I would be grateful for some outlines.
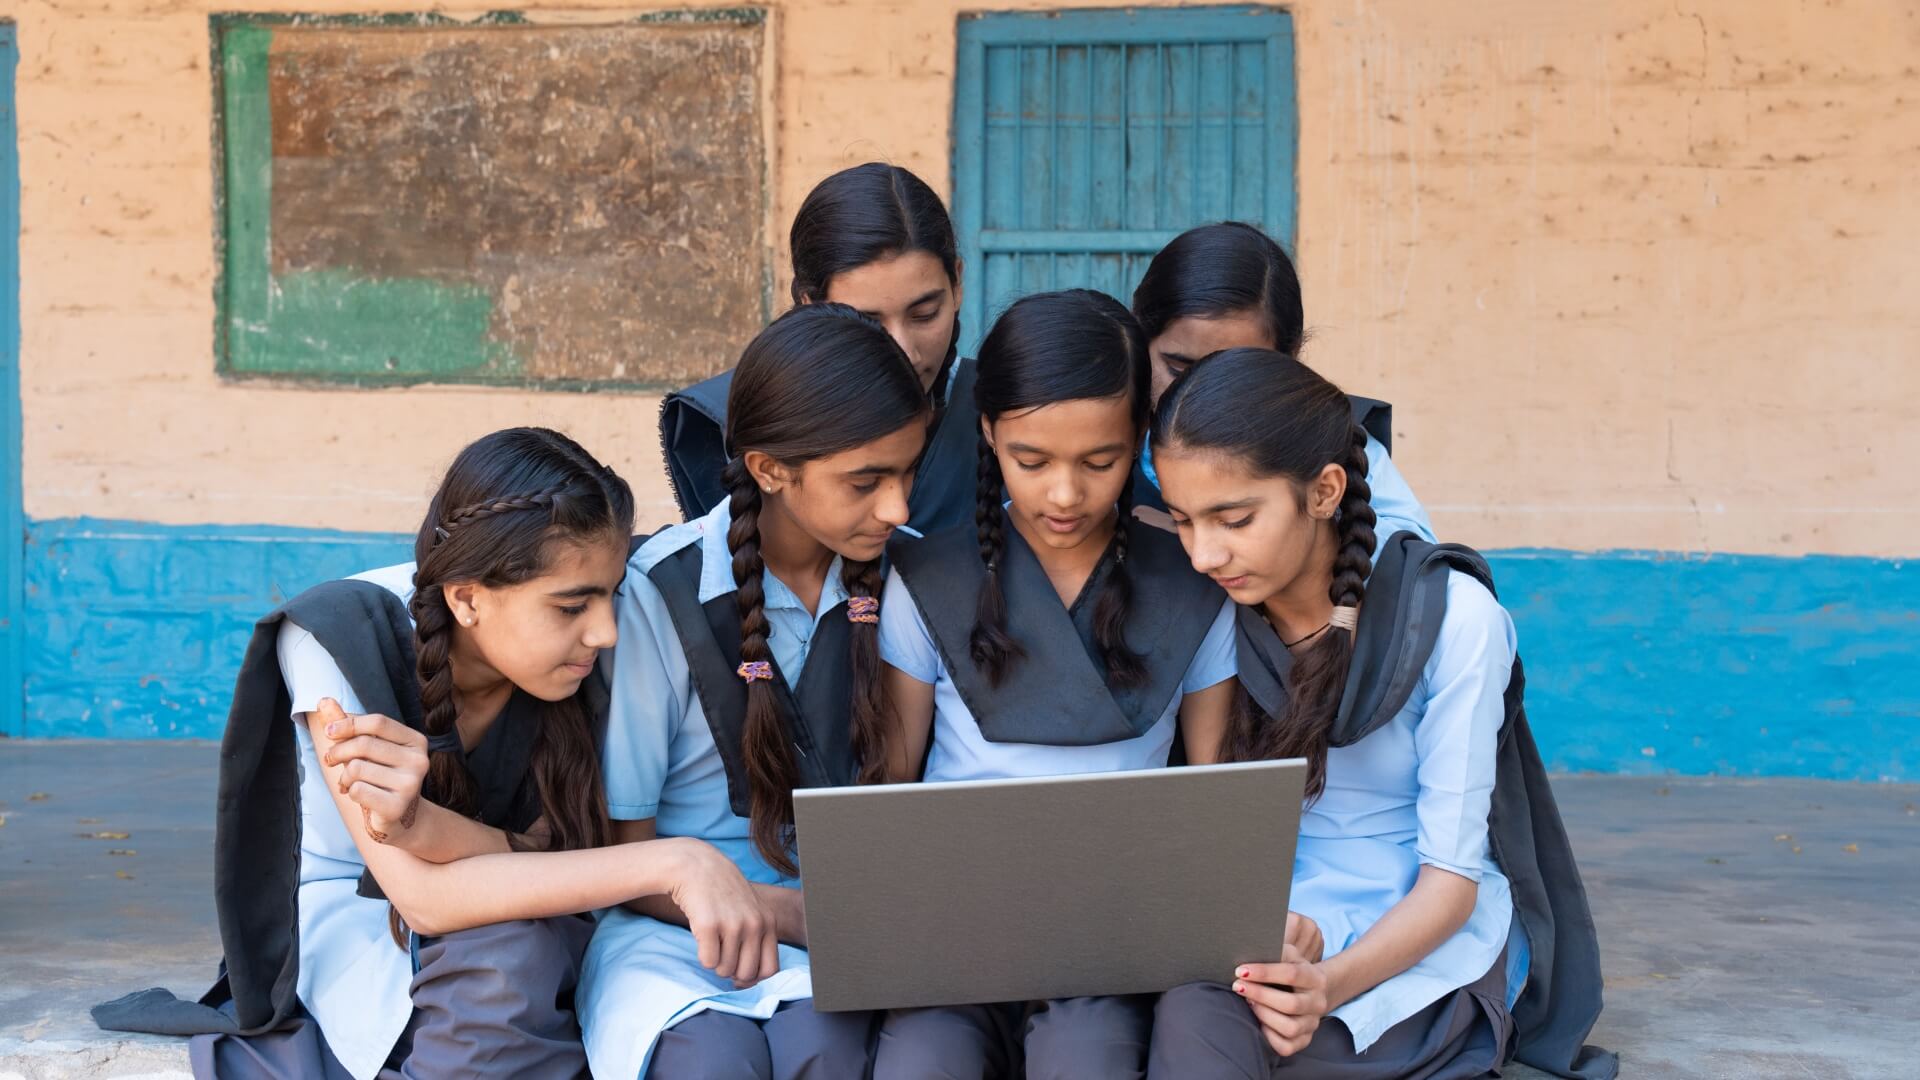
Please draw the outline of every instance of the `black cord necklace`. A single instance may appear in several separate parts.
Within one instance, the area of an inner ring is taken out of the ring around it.
[[[1289,642],[1282,638],[1283,647],[1290,649],[1309,641],[1323,633],[1330,627],[1331,621],[1324,623],[1321,627],[1294,641]]]

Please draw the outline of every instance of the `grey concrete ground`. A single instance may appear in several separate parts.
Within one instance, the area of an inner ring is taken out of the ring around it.
[[[1802,1077],[1830,1080],[1913,1077],[1920,1025],[1920,786],[1873,786],[1790,780],[1642,779],[1581,776],[1555,780],[1601,926],[1608,1004],[1594,1040],[1622,1052],[1625,1076],[1695,1079]],[[185,1052],[178,1040],[108,1035],[92,1028],[86,1006],[131,989],[157,984],[195,994],[210,981],[217,953],[209,895],[215,748],[209,744],[0,742],[0,1077],[185,1075]]]

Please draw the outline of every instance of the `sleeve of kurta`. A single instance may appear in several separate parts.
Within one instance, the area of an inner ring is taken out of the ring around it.
[[[1371,493],[1371,504],[1377,517],[1376,534],[1380,545],[1397,532],[1410,531],[1431,542],[1436,540],[1427,512],[1417,499],[1383,445],[1369,435],[1367,439],[1368,483]]]
[[[884,662],[916,680],[931,685],[937,683],[941,667],[941,661],[936,647],[904,580],[897,571],[890,571],[883,593],[879,637],[880,656]]]
[[[1183,678],[1181,689],[1182,694],[1195,693],[1223,682],[1237,674],[1237,656],[1234,632],[1236,615],[1234,602],[1229,598],[1223,604]]]
[[[691,704],[690,670],[660,590],[643,573],[631,569],[615,602],[619,638],[610,662],[613,674],[603,768],[611,819],[643,820],[655,817],[669,767],[672,741]]]
[[[322,698],[334,698],[348,714],[360,715],[366,711],[333,658],[310,633],[289,619],[283,619],[277,638],[278,663],[291,701],[291,715],[295,717],[316,710]]]
[[[1450,572],[1446,612],[1435,648],[1425,668],[1420,693],[1425,694],[1426,708],[1414,731],[1419,793],[1417,850],[1422,864],[1440,867],[1476,882],[1481,879],[1488,851],[1488,817],[1495,778],[1498,740],[1505,713],[1504,698],[1516,652],[1515,634],[1510,617],[1483,585],[1462,573]]]

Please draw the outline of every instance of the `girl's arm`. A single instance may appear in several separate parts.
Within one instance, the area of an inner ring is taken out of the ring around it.
[[[750,882],[750,888],[765,906],[779,941],[803,948],[807,945],[801,889]],[[685,913],[667,895],[650,895],[635,898],[623,905],[636,912],[683,927],[688,925]],[[614,828],[616,841],[622,843],[651,841],[656,839],[656,822],[650,819],[643,821],[615,821]]]
[[[1414,888],[1350,947],[1323,962],[1327,985],[1327,1009],[1334,1009],[1417,964],[1466,925],[1477,900],[1478,883],[1433,865],[1421,866]]]
[[[314,713],[335,743],[321,759],[326,766],[341,766],[341,783],[369,817],[367,823],[386,837],[385,843],[432,863],[445,863],[477,855],[505,853],[516,849],[508,833],[424,799],[422,789],[429,765],[426,735],[380,714],[347,714],[336,700],[323,697]],[[520,850],[543,847],[548,827],[542,818],[520,837]]]
[[[888,780],[895,783],[914,782],[920,780],[927,752],[934,709],[934,686],[887,664],[885,668],[886,691],[896,724],[895,738],[890,741]]]
[[[1180,704],[1178,718],[1180,734],[1188,763],[1195,765],[1215,764],[1223,760],[1224,746],[1232,704],[1237,681],[1230,679],[1200,691],[1184,695]]]
[[[1182,685],[1183,695],[1178,716],[1180,734],[1188,763],[1199,765],[1218,763],[1224,758],[1225,742],[1237,681],[1237,661],[1235,635],[1236,606],[1230,599],[1224,601],[1183,677]]]
[[[668,894],[690,916],[703,960],[733,946],[758,917],[759,903],[731,861],[707,844],[689,839],[670,839],[578,851],[489,853],[440,865],[373,840],[367,833],[365,816],[350,792],[367,782],[350,780],[342,792],[342,765],[323,766],[330,793],[359,853],[395,908],[413,931],[429,937],[499,922],[573,914],[617,904],[641,895]],[[305,715],[317,751],[323,762],[333,743],[315,712]]]
[[[879,635],[879,651],[884,664],[885,688],[897,728],[889,742],[888,781],[896,783],[918,781],[922,776],[934,716],[935,686],[942,670],[942,660],[905,581],[897,571],[891,571],[884,587]]]
[[[760,944],[757,951],[749,953],[743,949],[731,955],[723,953],[717,964],[709,965],[719,976],[733,979],[737,987],[744,988],[777,972],[779,965],[777,945],[782,942],[804,948],[807,944],[803,900],[800,889],[749,882],[749,888],[763,910],[758,928]],[[672,925],[689,927],[689,918],[672,897],[663,893],[634,898],[623,905],[630,910]],[[641,843],[655,841],[657,827],[653,819],[641,821],[615,821],[614,826],[616,841],[623,843]]]

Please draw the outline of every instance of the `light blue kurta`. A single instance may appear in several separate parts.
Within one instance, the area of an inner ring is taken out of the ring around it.
[[[749,840],[749,821],[731,810],[724,767],[663,596],[646,574],[665,558],[693,544],[701,544],[702,572],[698,595],[702,604],[735,591],[726,536],[731,517],[725,501],[703,517],[668,529],[648,540],[632,557],[616,606],[619,640],[612,653],[613,686],[603,765],[611,816],[617,820],[655,820],[658,836],[698,837],[728,855],[749,881],[798,887],[766,863]],[[779,972],[744,991],[700,965],[691,931],[616,907],[603,912],[587,953],[576,1000],[591,1071],[602,1080],[643,1077],[660,1032],[707,1009],[765,1020],[784,1002],[812,997],[807,952],[782,944]],[[763,582],[770,648],[782,674],[797,688],[819,620],[780,579],[766,572]],[[816,609],[830,613],[847,598],[837,557],[832,564]]]
[[[278,661],[289,694],[295,731],[301,819],[297,902],[299,967],[296,989],[300,1002],[317,1023],[335,1057],[358,1080],[368,1080],[378,1074],[411,1016],[412,959],[391,937],[387,901],[359,896],[356,887],[367,868],[331,795],[308,726],[299,717],[318,708],[321,699],[331,697],[350,715],[366,712],[335,661],[310,633],[288,620],[283,622],[277,638]],[[356,575],[390,590],[404,602],[412,596],[412,562]]]
[[[1375,530],[1378,542],[1375,553],[1376,561],[1388,538],[1400,531],[1412,532],[1432,543],[1436,539],[1426,511],[1412,491],[1383,445],[1368,434],[1366,449],[1368,464],[1368,484],[1371,494],[1370,504],[1377,517]],[[1159,481],[1154,469],[1150,444],[1143,448],[1141,461],[1143,473],[1158,489]]]
[[[1332,1012],[1350,1029],[1356,1049],[1363,1052],[1389,1028],[1453,991],[1477,980],[1495,963],[1514,928],[1510,887],[1489,853],[1488,821],[1505,695],[1517,648],[1512,619],[1482,584],[1463,573],[1449,572],[1446,614],[1434,649],[1408,702],[1392,720],[1354,744],[1329,750],[1325,792],[1303,812],[1290,907],[1319,923],[1329,958],[1351,946],[1411,889],[1422,866],[1433,865],[1479,883],[1475,907],[1465,926],[1414,966]],[[1516,954],[1509,957],[1510,980],[1525,971],[1524,934],[1515,933]]]
[[[890,572],[882,602],[880,633],[881,659],[904,674],[935,687],[931,742],[924,778],[928,782],[1128,771],[1167,765],[1182,697],[1225,681],[1235,675],[1234,606],[1225,601],[1183,677],[1180,692],[1173,696],[1162,715],[1140,736],[1107,744],[1070,746],[987,741],[962,699],[902,576]]]

